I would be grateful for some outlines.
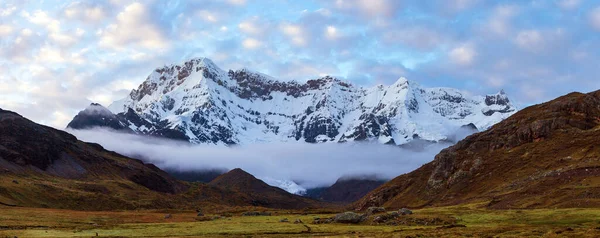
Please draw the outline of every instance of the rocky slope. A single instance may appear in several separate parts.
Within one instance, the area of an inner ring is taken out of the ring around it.
[[[600,137],[600,90],[589,94],[572,93],[543,104],[532,106],[522,110],[488,130],[470,136],[437,155],[433,161],[410,173],[399,176],[370,193],[353,205],[358,209],[364,209],[370,206],[403,207],[419,207],[437,205],[447,205],[471,202],[482,202],[491,208],[543,208],[566,207],[600,207],[600,147],[598,141]]]
[[[246,69],[224,71],[207,58],[196,58],[178,65],[171,65],[154,70],[140,86],[123,99],[108,106],[113,115],[106,114],[106,109],[89,109],[82,111],[68,126],[74,129],[82,129],[99,126],[145,134],[187,140],[194,143],[229,144],[244,144],[260,142],[275,142],[298,141],[313,143],[318,142],[374,141],[392,144],[405,144],[416,138],[431,141],[445,140],[462,126],[472,124],[480,130],[484,130],[514,113],[516,109],[503,92],[486,96],[471,96],[467,93],[448,88],[424,88],[403,78],[388,86],[380,85],[370,88],[364,88],[330,77],[309,80],[305,83],[278,81],[268,76]]]

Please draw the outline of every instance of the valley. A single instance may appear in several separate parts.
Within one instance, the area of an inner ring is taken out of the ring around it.
[[[600,82],[598,78],[600,51],[600,1],[564,0],[489,1],[473,0],[189,0],[0,0],[0,238],[49,237],[388,237],[412,238],[435,237],[600,237]]]
[[[222,237],[226,236],[241,237],[416,237],[577,237],[596,237],[600,235],[600,209],[537,209],[515,210],[490,210],[481,204],[467,204],[459,206],[439,207],[413,210],[412,218],[426,221],[437,220],[456,220],[455,226],[414,222],[394,226],[374,224],[369,221],[358,225],[336,224],[311,224],[315,217],[331,217],[333,211],[326,212],[315,210],[302,211],[286,210],[271,210],[272,216],[241,216],[248,208],[232,208],[219,211],[215,210],[207,211],[204,216],[220,217],[218,219],[206,221],[197,221],[196,212],[183,210],[108,211],[104,212],[44,209],[40,208],[12,208],[0,206],[0,220],[4,221],[0,227],[0,237],[96,237],[136,237]],[[293,224],[296,219],[302,220],[304,224]],[[286,217],[291,222],[279,222]],[[165,214],[172,214],[171,218],[165,219]],[[408,222],[407,215],[404,220]]]

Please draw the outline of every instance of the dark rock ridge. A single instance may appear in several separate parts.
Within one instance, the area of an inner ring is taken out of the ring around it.
[[[114,114],[100,104],[92,103],[89,107],[77,114],[74,118],[67,126],[67,128],[72,129],[79,130],[99,128],[104,128],[127,133],[136,133],[130,128],[146,128],[143,134],[155,137],[177,140],[189,141],[189,139],[185,134],[180,131],[166,127],[167,122],[156,122],[154,123],[142,118],[131,109],[124,113]],[[98,110],[90,110],[90,108],[94,108]]]
[[[383,143],[400,145],[412,141],[415,134],[429,141],[446,140],[448,127],[457,129],[464,125],[472,124],[482,131],[516,111],[504,93],[486,96],[471,96],[458,90],[446,88],[424,88],[403,78],[388,86],[379,85],[372,88],[365,88],[328,76],[309,80],[305,82],[279,81],[269,76],[246,69],[224,71],[207,58],[195,58],[178,65],[164,66],[153,71],[142,84],[125,98],[115,102],[108,107],[113,115],[102,113],[83,113],[87,111],[107,111],[103,110],[83,110],[67,127],[75,129],[85,129],[93,127],[105,127],[142,134],[185,140],[195,143],[226,144],[244,144],[256,142],[276,142],[301,141],[310,143],[364,141],[376,141]]]

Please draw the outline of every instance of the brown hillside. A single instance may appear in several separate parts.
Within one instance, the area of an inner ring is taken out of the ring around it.
[[[208,184],[209,185],[226,190],[240,192],[249,195],[252,200],[252,205],[259,206],[281,208],[290,208],[294,209],[311,208],[316,208],[331,205],[326,203],[303,197],[289,193],[282,189],[275,187],[269,185],[241,169],[237,168],[216,178]]]
[[[572,93],[548,102],[526,108],[486,131],[472,135],[438,154],[433,161],[410,173],[402,175],[376,189],[354,204],[356,209],[364,209],[370,206],[403,207],[417,207],[458,204],[468,202],[487,202],[489,208],[593,207],[600,207],[600,90],[588,94]]]

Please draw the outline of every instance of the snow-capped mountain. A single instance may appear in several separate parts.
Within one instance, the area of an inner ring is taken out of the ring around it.
[[[272,179],[274,178],[265,177],[261,177],[263,178],[258,178],[261,180],[268,184],[268,185],[280,188],[288,192],[289,193],[299,195],[305,195],[307,191],[307,189],[299,185],[293,181],[288,180]]]
[[[137,133],[187,140],[193,143],[234,144],[243,144],[269,142],[328,142],[373,141],[399,145],[407,143],[417,138],[430,141],[445,140],[460,127],[467,125],[474,126],[479,130],[484,130],[517,111],[503,92],[486,96],[472,96],[468,93],[450,88],[425,88],[402,77],[390,86],[378,85],[368,89],[328,76],[301,83],[295,81],[283,82],[263,74],[246,69],[223,71],[208,58],[196,58],[178,65],[171,65],[154,70],[141,85],[126,97],[111,104],[108,108],[119,121],[119,126],[108,125],[101,120],[80,117],[84,111],[68,125],[75,130],[97,126],[108,126],[114,129],[131,131]],[[108,119],[106,112],[97,114]],[[79,122],[82,118],[87,120]]]

